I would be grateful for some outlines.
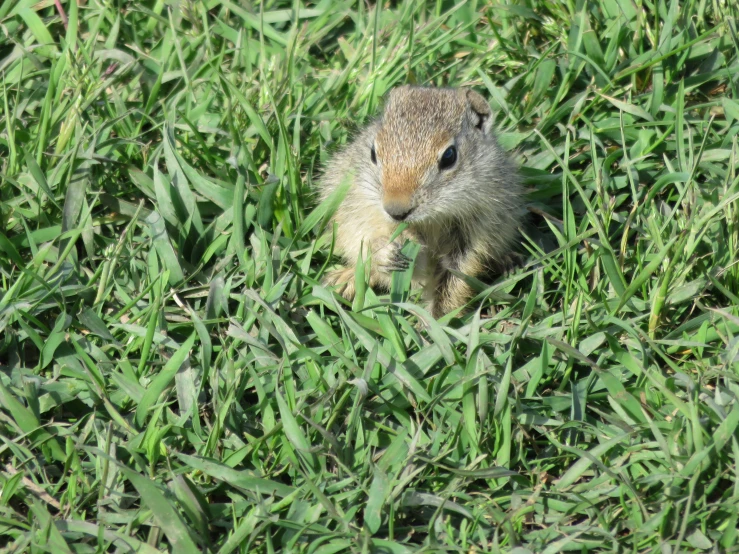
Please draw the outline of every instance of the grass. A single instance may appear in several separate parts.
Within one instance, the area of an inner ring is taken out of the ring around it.
[[[720,0],[454,2],[243,1],[3,1],[0,9],[0,547],[9,552],[422,552],[738,552],[739,426],[739,43],[736,2]],[[389,87],[407,82],[472,86],[492,101],[502,142],[521,161],[539,234],[554,245],[548,253],[529,242],[530,263],[482,290],[471,314],[432,321],[402,278],[395,279],[394,306],[368,289],[349,305],[318,283],[331,263],[330,206],[316,206],[313,190],[318,170],[335,146],[375,113]]]

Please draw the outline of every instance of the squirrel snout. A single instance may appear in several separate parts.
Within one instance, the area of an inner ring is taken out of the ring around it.
[[[401,200],[387,200],[383,202],[384,210],[396,221],[400,222],[405,220],[410,214],[414,208],[409,202],[405,202]]]

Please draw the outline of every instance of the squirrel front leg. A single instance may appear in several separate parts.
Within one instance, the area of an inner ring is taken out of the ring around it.
[[[440,260],[435,279],[430,285],[430,310],[433,316],[438,319],[445,314],[466,304],[474,294],[472,287],[464,280],[453,274],[451,270],[473,277],[477,277],[485,272],[485,265],[479,254],[473,251],[469,251],[452,256],[447,256]]]
[[[403,271],[409,267],[410,261],[401,251],[402,245],[397,241],[389,243],[377,241],[371,252],[371,258],[369,280],[369,287],[374,288],[380,288],[387,291],[390,287],[392,271]],[[352,300],[356,294],[355,283],[356,259],[353,263],[348,263],[328,273],[324,279],[324,284],[336,287],[338,293],[348,300]]]

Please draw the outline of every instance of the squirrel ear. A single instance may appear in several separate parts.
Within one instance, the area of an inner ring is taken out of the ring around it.
[[[473,90],[466,90],[466,97],[475,121],[474,126],[487,134],[492,123],[491,112],[490,106],[483,96]]]

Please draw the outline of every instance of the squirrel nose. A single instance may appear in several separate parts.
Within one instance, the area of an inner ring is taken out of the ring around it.
[[[408,216],[413,210],[414,208],[405,203],[399,202],[385,202],[383,206],[385,210],[394,220],[399,222],[405,220]]]

